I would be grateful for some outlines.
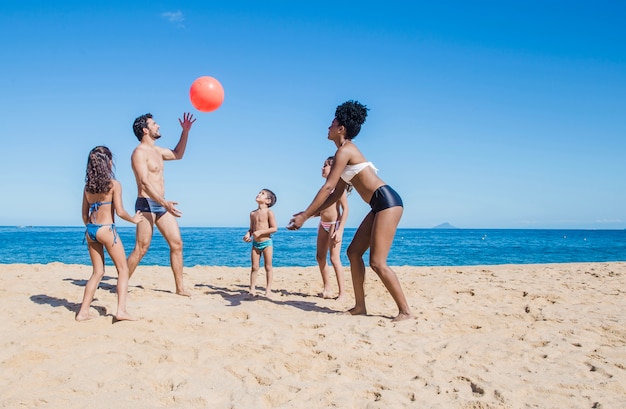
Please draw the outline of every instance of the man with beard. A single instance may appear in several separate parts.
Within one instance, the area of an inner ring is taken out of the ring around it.
[[[156,140],[160,138],[159,125],[153,120],[153,116],[149,113],[134,119],[133,130],[140,143],[132,153],[131,162],[137,185],[138,195],[134,210],[143,212],[144,220],[137,224],[135,248],[128,257],[129,277],[132,276],[137,266],[150,247],[155,223],[170,247],[170,263],[174,276],[177,295],[190,296],[183,285],[183,245],[179,227],[176,218],[181,216],[181,212],[175,207],[179,203],[165,199],[164,176],[164,160],[178,160],[182,158],[186,148],[189,132],[195,120],[191,113],[184,113],[183,120],[179,119],[182,131],[179,141],[174,149],[169,149],[156,146]]]

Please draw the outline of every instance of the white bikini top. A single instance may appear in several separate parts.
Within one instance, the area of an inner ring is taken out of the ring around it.
[[[346,183],[350,183],[351,179],[361,171],[366,168],[371,167],[377,174],[378,169],[374,166],[372,162],[363,162],[358,164],[352,165],[347,165],[343,171],[341,177]]]

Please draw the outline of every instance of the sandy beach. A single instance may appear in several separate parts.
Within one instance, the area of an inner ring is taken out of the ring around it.
[[[167,267],[140,266],[130,282],[128,310],[140,320],[133,322],[114,322],[116,272],[109,266],[92,307],[93,320],[77,323],[74,318],[92,267],[54,263],[45,265],[0,265],[0,299],[7,316],[0,325],[1,408],[164,408],[475,408],[626,408],[626,263],[602,263],[449,267],[395,267],[417,319],[392,324],[390,318],[397,313],[396,306],[374,273],[368,270],[366,290],[369,315],[352,317],[336,313],[352,306],[352,285],[348,277],[349,300],[344,303],[317,297],[322,282],[317,268],[275,268],[274,299],[247,296],[248,268],[196,267],[185,269],[186,286],[193,291],[192,299],[174,295],[172,271]],[[258,282],[264,286],[264,272]]]

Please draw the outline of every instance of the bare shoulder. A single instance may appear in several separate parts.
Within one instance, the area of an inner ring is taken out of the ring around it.
[[[138,145],[133,151],[131,155],[131,159],[134,160],[139,160],[146,157],[148,153],[145,147],[141,145]]]
[[[265,211],[263,214],[263,216],[269,221],[267,222],[272,222],[275,218],[274,213],[271,209],[267,208],[269,209],[265,209]]]
[[[113,191],[121,196],[122,194],[122,186],[120,182],[118,180],[114,179],[112,180],[113,184]]]
[[[335,154],[335,158],[334,163],[340,166],[347,164],[350,160],[354,154],[354,143],[345,143],[343,146],[339,147]]]
[[[346,151],[348,159],[347,163],[354,164],[365,162],[367,161],[367,160],[363,154],[357,146],[353,143],[348,143],[350,144],[346,144]]]
[[[162,156],[173,153],[171,149],[158,146],[154,145],[156,146],[153,146],[153,150],[157,153]]]
[[[260,208],[253,211],[253,214],[260,218],[266,218],[271,214],[271,210],[268,208]]]
[[[175,159],[174,152],[170,149],[155,145],[147,146],[149,145],[141,145],[136,148],[136,150],[141,148],[145,153],[146,157],[152,160],[170,160]]]

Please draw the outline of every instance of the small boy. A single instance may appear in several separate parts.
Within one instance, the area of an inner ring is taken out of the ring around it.
[[[277,231],[277,226],[274,214],[270,209],[276,202],[276,196],[270,189],[262,189],[256,197],[258,208],[250,213],[250,227],[243,239],[246,242],[252,242],[251,259],[250,287],[249,294],[255,296],[255,288],[260,262],[261,255],[263,255],[267,282],[265,295],[271,299],[271,288],[273,277],[272,263],[273,249],[273,245],[271,235]]]

